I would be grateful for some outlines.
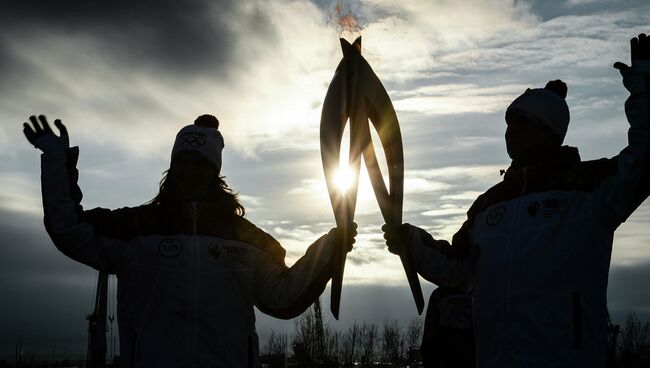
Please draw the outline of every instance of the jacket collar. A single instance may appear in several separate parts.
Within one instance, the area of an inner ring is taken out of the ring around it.
[[[525,164],[520,164],[519,162],[513,161],[511,165],[506,172],[504,177],[504,181],[516,187],[519,187],[525,184],[542,185],[552,185],[563,179],[566,172],[569,168],[581,162],[579,152],[576,147],[567,146],[563,146],[555,153],[544,157],[534,162]]]

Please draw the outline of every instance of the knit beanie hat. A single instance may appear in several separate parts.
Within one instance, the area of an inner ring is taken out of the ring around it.
[[[219,122],[217,118],[211,115],[206,114],[198,117],[194,122],[194,124],[183,127],[176,136],[175,142],[172,151],[171,158],[173,159],[178,153],[186,151],[195,151],[208,160],[213,164],[219,174],[222,164],[222,151],[224,147],[224,141],[222,135],[218,130]]]
[[[567,93],[567,85],[559,79],[554,81],[549,81],[544,88],[531,89],[527,89],[523,94],[513,101],[506,111],[506,122],[509,123],[509,113],[517,113],[545,126],[559,139],[560,143],[564,140],[567,131],[570,118],[568,106],[565,100]]]

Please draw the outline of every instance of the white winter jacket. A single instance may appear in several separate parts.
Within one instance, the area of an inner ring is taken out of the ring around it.
[[[420,275],[437,284],[473,292],[473,318],[478,367],[605,367],[607,315],[606,300],[607,284],[614,231],[647,197],[650,191],[649,132],[648,128],[650,76],[650,62],[642,68],[636,67],[622,72],[624,85],[632,93],[625,105],[630,128],[628,133],[629,145],[615,158],[581,162],[575,148],[563,147],[561,154],[541,166],[520,168],[513,165],[506,174],[504,180],[479,197],[469,210],[467,220],[453,239],[452,244],[435,240],[423,230],[409,226],[410,246]]]
[[[331,275],[329,264],[334,248],[334,239],[325,235],[311,245],[304,256],[289,269],[273,258],[271,254],[258,246],[241,241],[196,234],[196,225],[199,219],[194,219],[194,233],[141,235],[128,240],[110,238],[98,233],[90,223],[81,222],[78,203],[73,199],[76,176],[71,170],[75,163],[68,160],[70,155],[62,152],[42,154],[42,187],[46,227],[57,248],[69,257],[103,272],[115,273],[118,279],[118,318],[120,334],[121,362],[124,367],[258,367],[258,339],[255,328],[254,304],[264,311],[294,310],[289,313],[278,313],[288,318],[302,312],[322,291]]]

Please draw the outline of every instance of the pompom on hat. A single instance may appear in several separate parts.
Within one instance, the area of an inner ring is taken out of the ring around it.
[[[565,100],[567,93],[567,87],[565,83],[560,80],[548,81],[544,88],[528,89],[520,96],[512,102],[506,111],[506,122],[509,123],[509,118],[510,114],[515,113],[522,115],[533,121],[541,124],[549,129],[559,140],[562,143],[566,135],[570,118],[568,106]]]
[[[219,174],[222,164],[222,151],[224,147],[224,141],[222,136],[218,129],[219,125],[218,119],[212,115],[205,114],[198,117],[193,124],[184,127],[177,133],[171,155],[172,160],[178,153],[186,151],[195,151],[208,160],[213,164]]]

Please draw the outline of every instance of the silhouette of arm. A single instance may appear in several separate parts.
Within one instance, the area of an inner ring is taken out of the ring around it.
[[[272,236],[264,231],[248,220],[242,217],[239,217],[235,225],[234,239],[242,241],[255,246],[270,254],[273,261],[286,268],[285,261],[286,251],[278,241]]]
[[[412,225],[408,225],[407,230],[404,236],[406,244],[411,250],[417,272],[423,277],[434,284],[466,292],[472,291],[473,285],[473,278],[475,266],[480,252],[477,247],[471,247],[464,242],[470,242],[467,230],[469,226],[467,221],[454,236],[452,244],[445,240],[437,240],[424,230]]]
[[[76,184],[78,177],[76,166],[78,147],[69,148],[69,138],[67,129],[59,119],[54,120],[54,124],[60,131],[59,137],[54,133],[44,115],[28,117],[32,125],[26,122],[23,125],[23,132],[29,143],[43,152],[41,156],[41,172],[45,227],[57,248],[70,257],[78,261],[104,272],[116,273],[119,266],[124,243],[97,236],[91,225],[80,223],[79,217],[82,210],[80,203],[81,199],[81,192]]]
[[[266,252],[255,273],[255,294],[256,306],[263,312],[278,318],[288,319],[296,317],[306,310],[322,293],[333,272],[332,262],[335,247],[341,238],[332,232],[323,236],[309,246],[305,254],[290,268],[284,267],[270,257],[272,256]]]
[[[44,211],[44,220],[47,231],[56,246],[62,253],[75,260],[103,272],[117,273],[122,262],[122,254],[126,243],[121,241],[99,236],[92,225],[80,221],[80,207],[75,197],[75,189],[71,183],[78,175],[75,166],[75,162],[69,162],[70,156],[69,152],[44,152],[41,157],[42,177],[42,188]],[[77,147],[71,148],[76,153]]]
[[[615,227],[626,220],[633,212],[650,194],[650,130],[648,126],[648,120],[650,113],[650,42],[644,34],[632,39],[632,67],[619,62],[614,65],[620,70],[625,88],[631,93],[625,104],[625,111],[630,127],[628,131],[628,146],[624,149],[614,158],[617,166],[615,174],[603,180],[597,193],[605,208],[605,222]]]
[[[102,208],[96,208],[85,212],[81,204],[82,192],[78,184],[78,172],[77,168],[78,156],[78,147],[69,147],[69,140],[67,128],[58,118],[53,122],[62,135],[56,136],[50,127],[46,117],[40,114],[38,118],[34,115],[29,118],[31,125],[25,121],[23,131],[29,143],[39,150],[46,152],[57,152],[65,154],[66,169],[68,176],[68,185],[70,196],[75,205],[75,212],[80,217],[80,221],[91,223],[95,228],[97,232],[112,238],[127,240],[139,234],[143,227],[141,221],[145,216],[140,215],[140,208],[124,208],[116,210],[110,210]]]

